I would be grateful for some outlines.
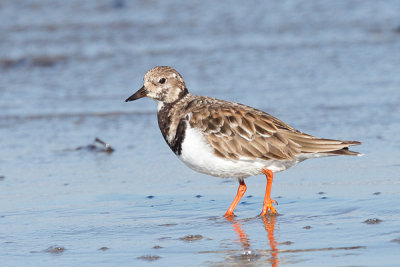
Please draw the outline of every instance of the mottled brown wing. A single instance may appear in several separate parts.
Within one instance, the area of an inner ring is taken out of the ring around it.
[[[277,159],[277,160],[292,159],[300,152],[300,146],[282,134],[281,130],[293,132],[298,132],[293,128],[268,114],[250,107],[234,103],[211,99],[200,103],[193,104],[193,108],[191,108],[190,125],[203,131],[208,141],[215,151],[216,155],[236,160],[240,158],[254,159],[258,158],[266,160]]]
[[[318,138],[301,132],[288,125],[276,118],[259,110],[240,104],[209,98],[205,98],[188,104],[191,115],[189,121],[190,125],[203,131],[209,143],[214,149],[216,155],[236,160],[240,158],[254,159],[257,158],[267,160],[291,160],[300,154],[315,153],[320,153],[332,155],[359,155],[359,153],[347,150],[349,146],[362,144],[357,141],[344,141]]]

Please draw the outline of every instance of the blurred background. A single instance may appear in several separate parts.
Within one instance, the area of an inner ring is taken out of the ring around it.
[[[308,266],[381,265],[399,263],[398,252],[400,240],[399,156],[400,142],[400,1],[344,1],[197,1],[131,1],[125,0],[67,1],[1,0],[0,6],[0,245],[2,266],[33,265],[174,265],[247,265],[252,266],[304,264]],[[260,212],[265,188],[265,177],[248,178],[248,192],[236,212],[237,220],[230,222],[221,217],[236,193],[237,182],[198,174],[184,166],[169,150],[158,129],[155,103],[148,99],[127,103],[122,102],[142,86],[142,79],[147,70],[158,65],[171,65],[182,74],[191,93],[235,101],[266,111],[300,130],[321,137],[363,141],[363,145],[353,149],[365,154],[363,158],[339,157],[308,161],[276,176],[271,194],[279,201],[278,211],[283,215],[269,221],[255,216]],[[96,137],[110,144],[115,151],[105,151],[103,144],[92,142]]]

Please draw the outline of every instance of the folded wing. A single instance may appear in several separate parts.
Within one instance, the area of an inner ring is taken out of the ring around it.
[[[245,159],[284,160],[291,160],[300,154],[317,153],[321,153],[329,155],[359,155],[359,153],[347,150],[349,146],[361,144],[356,141],[343,141],[328,139],[322,139],[301,132],[270,115],[259,110],[243,105],[220,100],[207,98],[202,100],[193,100],[199,103],[189,103],[185,111],[190,114],[189,119],[190,125],[202,131],[213,149],[215,154],[221,157],[226,157],[233,160]]]

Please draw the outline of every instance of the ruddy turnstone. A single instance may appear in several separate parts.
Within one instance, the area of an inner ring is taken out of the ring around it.
[[[250,176],[265,174],[267,181],[266,191],[261,215],[266,215],[269,211],[272,215],[277,213],[272,204],[277,202],[270,197],[273,178],[273,173],[285,170],[307,159],[335,155],[349,155],[356,156],[361,154],[348,150],[349,146],[362,144],[357,141],[344,141],[319,138],[299,131],[267,113],[245,105],[203,96],[197,96],[190,94],[182,77],[175,69],[167,66],[159,66],[151,69],[145,74],[143,87],[124,101],[126,102],[136,100],[147,96],[157,101],[158,105],[158,123],[164,139],[175,154],[189,167],[198,172],[214,176],[237,178],[239,182],[239,188],[236,196],[225,215],[227,217],[233,216],[233,212],[246,190],[244,179]]]

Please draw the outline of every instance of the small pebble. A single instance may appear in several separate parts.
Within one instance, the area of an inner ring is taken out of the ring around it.
[[[201,195],[197,195],[194,197],[199,198],[204,197]]]
[[[304,229],[311,229],[313,227],[309,226],[305,226],[305,227],[302,228]]]
[[[145,198],[152,199],[155,197],[151,195],[150,195]]]
[[[321,192],[323,191],[317,193],[320,195],[326,194],[324,193],[326,192]]]
[[[201,235],[188,235],[186,236],[178,239],[189,242],[200,240],[203,239],[203,236]]]
[[[279,245],[291,245],[295,243],[291,241],[287,241],[285,242],[279,243]]]
[[[163,248],[163,247],[159,245],[156,245],[152,248],[155,249],[159,249]]]
[[[155,261],[161,258],[160,256],[156,255],[144,255],[136,258],[138,259],[148,261]]]
[[[327,197],[322,197],[319,199],[327,199]]]
[[[53,254],[59,254],[63,253],[66,249],[64,247],[58,246],[51,246],[49,247],[45,250],[43,251],[45,252]]]
[[[380,192],[377,192],[373,193],[373,195],[380,195],[382,193]]]
[[[105,251],[110,249],[107,247],[102,247],[97,250]]]
[[[364,221],[364,223],[369,224],[378,224],[382,222],[383,221],[377,218],[371,218],[373,219],[368,219]]]

